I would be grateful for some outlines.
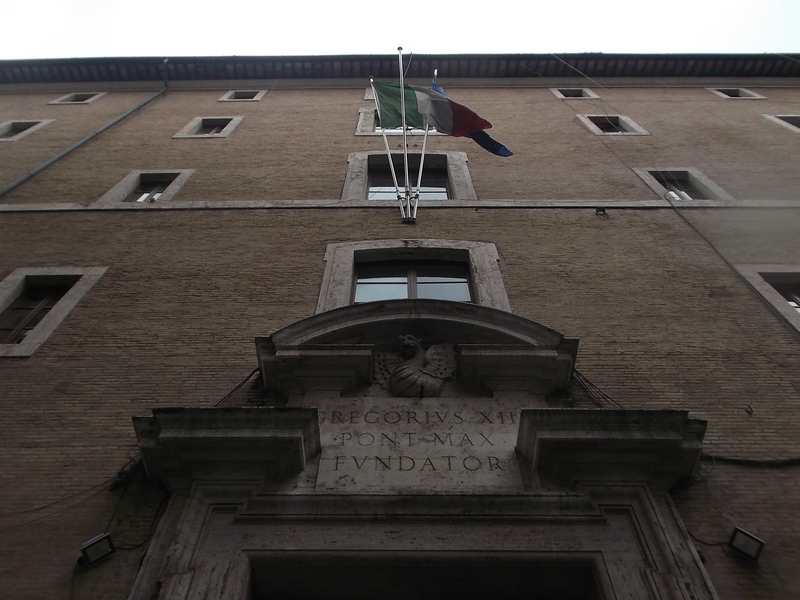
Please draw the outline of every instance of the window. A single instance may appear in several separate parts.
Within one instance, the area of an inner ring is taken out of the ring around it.
[[[423,187],[426,194],[421,199],[442,199],[473,200],[477,199],[467,165],[467,153],[460,152],[426,153],[423,172]],[[343,188],[342,199],[357,202],[385,199],[396,200],[396,195],[389,168],[386,154],[382,152],[363,152],[350,154],[348,158],[348,169]],[[420,157],[418,153],[409,153],[409,173],[412,185],[416,186],[418,168]],[[395,154],[393,160],[399,182],[404,181],[402,154]]]
[[[418,262],[379,262],[359,263],[356,268],[356,281],[353,302],[358,303],[392,299],[414,298],[448,300],[468,303],[471,299],[469,284],[469,273],[466,263],[433,261],[420,261]]]
[[[11,356],[22,357],[31,355],[51,334],[106,271],[106,267],[84,268],[41,268],[17,269],[0,283],[0,356]]]
[[[764,116],[774,122],[788,129],[798,132],[800,131],[800,115],[765,115]]]
[[[49,104],[88,104],[98,99],[106,94],[106,92],[81,92],[77,93],[68,94],[48,103]]]
[[[660,197],[671,201],[734,200],[731,196],[698,170],[693,168],[646,169],[642,168],[633,169],[645,183]]]
[[[46,278],[36,281],[33,277],[22,292],[0,315],[0,344],[20,343],[35,327],[76,282],[78,278],[74,276],[62,278]]]
[[[132,206],[143,206],[156,202],[170,202],[196,170],[190,169],[188,170],[152,171],[134,171],[129,174],[121,181],[94,203],[95,206],[119,206],[120,202],[131,203]]]
[[[359,117],[356,129],[355,135],[382,135],[384,130],[380,126],[378,114],[375,108],[363,108],[359,109]],[[425,129],[408,128],[406,134],[412,136],[424,136]],[[386,135],[402,135],[402,127],[385,129]],[[435,128],[431,128],[427,131],[429,135],[441,135]]]
[[[0,142],[5,142],[16,141],[28,135],[54,121],[50,119],[48,120],[28,120],[8,121],[0,123]]]
[[[747,279],[752,286],[771,307],[786,322],[800,332],[800,265],[734,265],[740,274]]]
[[[326,266],[316,312],[321,312],[356,303],[392,298],[431,298],[469,302],[511,312],[510,306],[498,264],[499,257],[495,245],[490,243],[449,240],[408,239],[404,240],[375,240],[329,244],[325,256]]]
[[[219,99],[220,102],[259,102],[266,94],[268,90],[230,90]]]
[[[550,88],[551,92],[558,98],[565,99],[596,99],[600,97],[590,89],[582,88]]]
[[[444,200],[448,199],[447,161],[445,156],[438,155],[426,156],[419,194],[420,200]],[[397,200],[397,193],[387,159],[385,155],[378,155],[369,157],[369,186],[367,192],[367,200]],[[409,178],[413,189],[416,189],[419,164],[419,155],[409,155]],[[405,174],[401,155],[394,155],[393,160],[396,175],[400,189],[404,189]]]
[[[627,117],[618,115],[577,115],[579,119],[590,131],[596,135],[649,135],[649,133]]]
[[[177,177],[178,173],[145,173],[140,175],[139,183],[135,189],[124,201],[129,202],[154,202],[159,200],[169,186]]]
[[[705,88],[718,96],[728,99],[764,99],[765,97],[744,88]]]
[[[219,138],[228,137],[245,117],[197,117],[184,127],[183,129],[173,136],[173,138]]]

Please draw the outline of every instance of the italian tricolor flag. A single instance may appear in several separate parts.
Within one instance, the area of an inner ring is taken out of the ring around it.
[[[415,128],[424,129],[427,121],[427,125],[442,134],[459,137],[470,137],[486,149],[500,156],[508,156],[512,154],[507,148],[487,135],[482,131],[493,127],[490,123],[468,108],[451,100],[445,95],[431,89],[408,85],[404,85],[402,90],[405,98],[406,126]],[[402,126],[401,89],[399,83],[385,83],[373,82],[381,127],[390,129]]]

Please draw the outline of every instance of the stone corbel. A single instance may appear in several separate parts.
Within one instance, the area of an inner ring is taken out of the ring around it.
[[[340,344],[322,345],[275,345],[270,338],[256,338],[258,360],[265,389],[271,392],[276,392],[288,398],[316,391],[331,391],[337,394],[371,382],[373,371],[373,346]]]
[[[155,408],[151,417],[134,417],[133,422],[147,474],[164,482],[171,490],[188,488],[195,482],[255,481],[260,482],[270,479],[278,479],[302,472],[310,459],[320,451],[320,437],[316,408]]]
[[[571,487],[579,483],[646,483],[655,489],[668,489],[680,480],[693,474],[699,462],[707,422],[689,418],[687,411],[665,410],[552,409],[523,409],[521,414],[517,451],[530,461],[531,466],[542,478],[558,481]]]

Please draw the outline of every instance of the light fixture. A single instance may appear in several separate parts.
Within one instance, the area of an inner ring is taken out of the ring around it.
[[[103,533],[85,542],[81,548],[81,554],[86,564],[90,565],[113,553],[115,550],[111,537],[108,533]]]
[[[733,548],[752,559],[757,560],[762,550],[765,545],[764,541],[736,526],[728,544]]]

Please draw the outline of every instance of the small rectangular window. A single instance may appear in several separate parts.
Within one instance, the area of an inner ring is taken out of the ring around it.
[[[577,115],[579,119],[587,129],[596,135],[623,136],[628,135],[649,135],[649,133],[629,118],[621,115],[607,115]]]
[[[565,99],[588,99],[586,98],[596,99],[600,97],[589,89],[585,88],[550,88],[552,93],[558,98]]]
[[[750,90],[743,88],[706,88],[710,91],[718,96],[728,99],[764,99],[765,97]]]
[[[456,262],[420,261],[418,262],[383,262],[358,264],[355,288],[354,303],[359,303],[393,299],[416,298],[471,302],[468,270],[466,264]]]
[[[795,132],[800,132],[800,115],[773,115],[765,114],[764,117],[786,128]]]
[[[217,101],[222,102],[259,102],[266,94],[268,90],[230,90]]]
[[[0,357],[28,357],[42,345],[106,271],[106,267],[48,267],[44,268],[18,268],[0,282]]]
[[[0,315],[0,344],[16,344],[21,342],[36,326],[68,291],[80,277],[71,277],[67,278],[47,278],[37,281],[26,281],[25,289]]]
[[[447,163],[446,156],[434,155],[427,155],[424,163],[421,185],[418,191],[420,200],[445,200],[449,198]],[[368,162],[369,167],[367,200],[397,200],[397,194],[392,177],[388,161],[385,155],[371,156]],[[416,154],[409,154],[409,175],[412,189],[416,191],[420,156]],[[405,174],[401,155],[393,155],[393,163],[398,183],[402,192],[404,188]]]
[[[800,313],[800,282],[786,283],[776,283],[770,282],[773,287],[784,297],[791,307]]]
[[[173,136],[173,138],[221,138],[228,137],[242,121],[245,117],[198,117],[189,122],[183,129]]]
[[[68,94],[48,103],[49,104],[88,104],[105,95],[107,92],[78,92],[74,93]]]
[[[657,182],[667,190],[673,192],[679,199],[688,200],[699,200],[708,199],[708,197],[694,185],[691,175],[686,171],[650,171],[649,173],[655,178]]]
[[[0,122],[0,141],[5,142],[12,142],[25,137],[37,130],[54,121],[51,119],[49,120],[19,120]]]
[[[694,167],[669,167],[656,169],[641,167],[632,169],[659,197],[671,201],[711,201],[712,205],[718,201],[733,201],[733,197],[708,177]]]
[[[140,175],[139,183],[135,189],[125,198],[124,202],[154,202],[158,201],[169,186],[178,176],[178,173],[144,173]]]

